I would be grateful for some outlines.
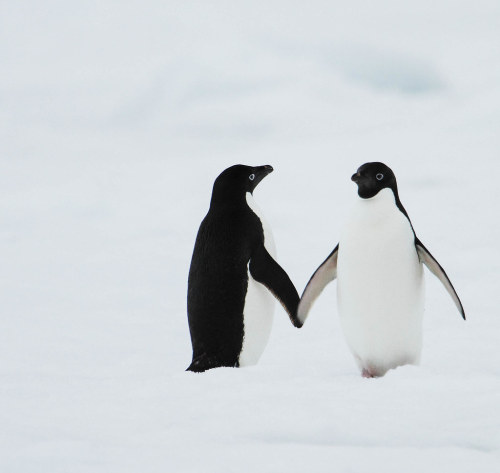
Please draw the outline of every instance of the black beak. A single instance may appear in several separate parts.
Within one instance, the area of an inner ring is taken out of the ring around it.
[[[273,167],[270,165],[262,165],[264,166],[259,166],[255,168],[254,168],[256,172],[255,171],[257,178],[258,176],[259,182],[261,180],[273,171]]]
[[[351,178],[352,181],[357,183],[360,180],[361,176],[358,171],[357,173],[353,174]]]
[[[269,174],[273,171],[273,167],[269,165],[264,165],[262,166],[254,167],[253,170],[254,168],[255,177],[252,183],[252,189],[255,189],[260,182]]]

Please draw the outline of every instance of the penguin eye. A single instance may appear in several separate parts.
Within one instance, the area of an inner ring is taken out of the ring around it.
[[[385,177],[384,176],[382,173],[378,173],[376,176],[376,179],[380,181],[381,180]]]
[[[253,173],[249,175],[249,178],[252,182],[255,178],[255,173],[254,175]]]

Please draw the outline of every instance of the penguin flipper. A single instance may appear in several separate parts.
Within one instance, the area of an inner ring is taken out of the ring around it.
[[[317,298],[321,293],[328,283],[337,278],[337,270],[338,250],[339,246],[338,244],[326,259],[317,269],[310,279],[302,295],[298,308],[297,316],[301,324],[304,323],[313,304]]]
[[[296,289],[286,272],[272,257],[263,245],[259,245],[252,255],[250,261],[249,267],[250,273],[254,279],[265,286],[281,304],[288,314],[293,325],[300,328],[302,325],[297,318],[296,314],[299,301],[299,297]]]
[[[442,267],[417,237],[415,237],[415,245],[419,259],[430,271],[433,274],[439,279],[451,297],[464,320],[466,319],[464,310],[461,302],[450,280],[445,271]]]

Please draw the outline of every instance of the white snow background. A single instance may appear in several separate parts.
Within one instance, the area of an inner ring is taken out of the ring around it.
[[[499,296],[500,4],[499,0],[339,1],[40,1],[1,1],[0,5],[0,469],[1,473],[144,472],[500,472],[500,335]],[[383,161],[395,170],[402,199],[419,237],[447,270],[464,304],[468,319],[464,323],[442,285],[426,271],[427,295],[422,366],[398,368],[379,379],[362,379],[343,340],[336,310],[335,283],[326,288],[302,330],[294,329],[278,304],[271,338],[258,366],[245,369],[218,369],[199,375],[184,372],[192,356],[186,313],[187,276],[197,229],[208,208],[214,178],[231,164],[274,165],[275,171],[255,190],[255,198],[274,230],[279,260],[301,293],[312,272],[337,243],[342,223],[357,192],[349,176],[367,161]]]

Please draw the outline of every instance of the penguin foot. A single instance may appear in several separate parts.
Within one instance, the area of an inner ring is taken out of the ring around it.
[[[372,373],[368,370],[369,369],[363,368],[362,373],[362,377],[365,378],[375,378],[376,376],[376,375]]]

